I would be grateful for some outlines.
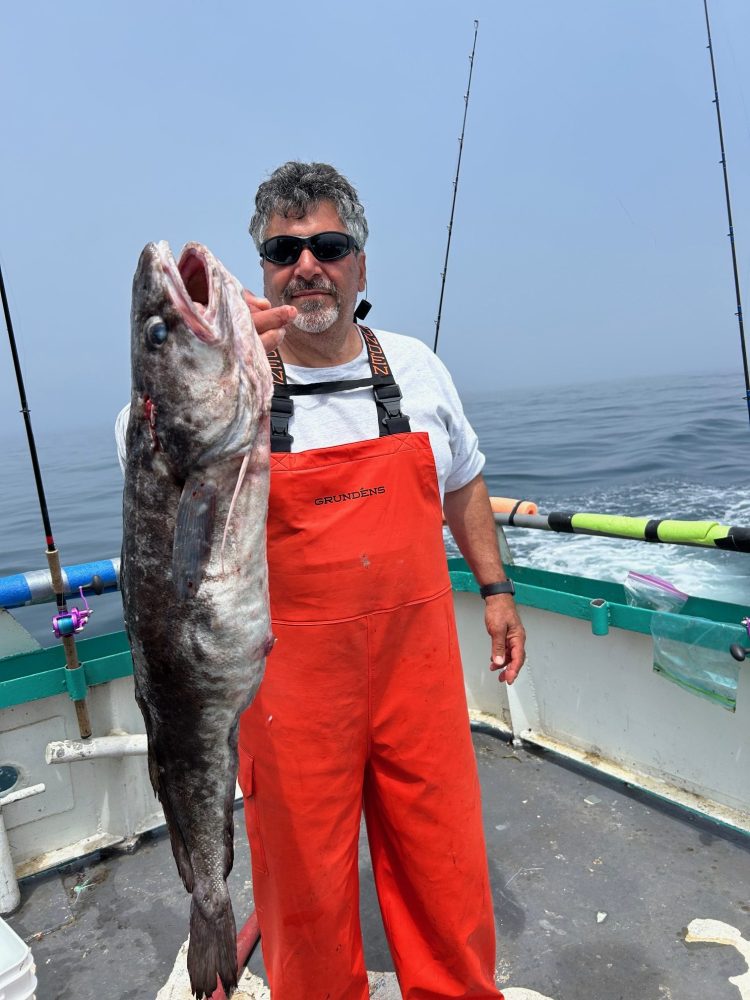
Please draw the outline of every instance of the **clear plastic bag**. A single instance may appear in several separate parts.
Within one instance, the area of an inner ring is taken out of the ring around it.
[[[669,614],[654,614],[651,620],[651,631],[653,643],[653,669],[680,686],[731,711],[735,712],[739,667],[739,663],[732,658],[728,648],[736,639],[737,626],[722,624],[700,618],[682,617]]]
[[[624,586],[627,605],[675,614],[681,611],[689,596],[675,587],[670,583],[658,577],[632,571],[627,574]]]

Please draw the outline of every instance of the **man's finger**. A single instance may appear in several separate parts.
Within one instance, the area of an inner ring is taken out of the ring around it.
[[[276,349],[284,338],[285,332],[283,329],[276,329],[264,334],[259,334],[261,340],[265,351],[267,354]]]
[[[495,652],[494,647],[493,650],[490,668],[493,671],[501,669],[506,665],[506,656],[504,652]]]
[[[271,303],[267,298],[258,296],[246,289],[242,289],[242,294],[245,301],[252,311],[259,310],[266,310],[271,308]]]
[[[297,313],[296,307],[291,306],[280,306],[253,313],[253,320],[258,334],[262,336],[277,330],[282,330],[288,323],[292,322]]]
[[[292,306],[284,306],[272,307],[271,302],[265,297],[257,296],[246,289],[242,289],[242,296],[252,314],[256,330],[261,337],[282,328],[293,320],[297,314],[296,308]],[[283,331],[277,341],[277,345],[283,335]],[[268,352],[275,347],[267,347]]]
[[[520,636],[509,636],[506,651],[507,666],[503,679],[511,685],[519,673],[524,662],[525,656],[525,651],[524,644]]]
[[[507,658],[506,651],[506,643],[508,636],[508,629],[504,626],[494,626],[490,632],[491,638],[491,659],[490,670],[500,670],[505,666]]]

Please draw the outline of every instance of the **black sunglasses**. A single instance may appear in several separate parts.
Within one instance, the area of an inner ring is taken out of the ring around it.
[[[261,244],[260,249],[261,258],[282,266],[296,264],[304,248],[308,248],[317,260],[325,263],[341,259],[353,250],[358,250],[357,244],[350,235],[339,232],[322,232],[306,238],[287,235],[272,237]]]

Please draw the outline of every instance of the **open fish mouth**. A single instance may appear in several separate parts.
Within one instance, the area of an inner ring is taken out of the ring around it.
[[[151,244],[152,264],[169,302],[178,313],[182,325],[202,343],[221,352],[225,360],[224,369],[216,384],[217,392],[225,399],[233,400],[233,411],[223,426],[216,425],[216,434],[200,455],[199,466],[204,468],[215,462],[246,455],[254,445],[258,427],[259,399],[258,352],[263,350],[243,298],[241,285],[201,243],[186,243],[177,262],[167,241]]]
[[[156,246],[156,257],[164,276],[168,293],[171,301],[185,323],[198,339],[208,344],[215,344],[221,341],[222,333],[216,321],[219,308],[221,279],[203,247],[198,244],[186,244],[177,264],[167,241],[160,241]]]

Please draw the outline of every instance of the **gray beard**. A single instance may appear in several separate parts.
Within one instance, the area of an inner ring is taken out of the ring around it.
[[[293,324],[296,329],[307,334],[322,334],[337,322],[340,312],[340,302],[338,292],[334,284],[321,276],[317,276],[309,282],[302,278],[292,280],[286,287],[282,295],[282,302],[291,303],[295,293],[305,290],[319,290],[333,295],[333,302],[330,306],[317,301],[303,299],[297,306],[298,312]]]
[[[303,304],[292,324],[298,329],[309,334],[317,334],[325,332],[338,320],[340,311],[338,301],[332,305],[322,306],[314,302]]]

